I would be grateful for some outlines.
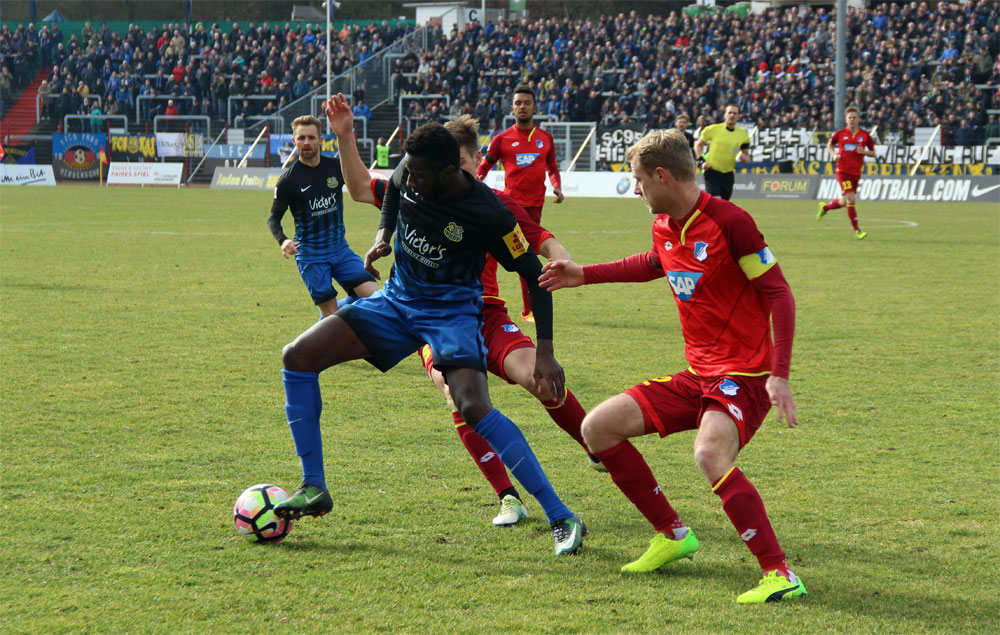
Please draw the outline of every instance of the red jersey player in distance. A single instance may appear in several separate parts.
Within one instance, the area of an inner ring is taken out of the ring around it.
[[[652,228],[653,248],[616,262],[583,267],[571,261],[556,261],[545,264],[540,285],[551,290],[604,282],[641,282],[666,277],[680,315],[689,370],[644,381],[595,407],[584,420],[583,433],[590,451],[603,463],[615,483],[657,531],[646,553],[622,569],[629,573],[650,572],[684,557],[692,558],[700,543],[670,505],[642,455],[627,439],[652,433],[663,436],[695,429],[694,455],[697,466],[720,500],[738,535],[758,560],[764,575],[758,586],[738,596],[739,603],[757,603],[805,595],[805,588],[788,566],[757,490],[734,463],[742,447],[749,442],[773,404],[791,428],[799,424],[788,380],[795,314],[794,299],[781,270],[749,213],[734,204],[708,195],[695,183],[695,163],[686,139],[678,129],[648,134],[627,152],[638,193],[656,216]]]
[[[531,218],[540,223],[542,209],[545,199],[545,174],[548,173],[555,197],[555,203],[561,203],[564,199],[552,135],[536,126],[533,118],[537,111],[537,105],[533,88],[523,84],[514,89],[512,112],[515,118],[515,124],[494,137],[476,171],[477,176],[481,181],[499,160],[504,168],[504,191],[523,207]],[[526,286],[522,284],[522,317],[531,321],[530,301]]]
[[[821,221],[828,211],[846,206],[848,217],[855,232],[856,239],[862,240],[867,236],[867,232],[860,230],[856,208],[856,194],[863,167],[865,156],[875,157],[874,140],[868,131],[860,128],[860,114],[858,108],[851,106],[846,109],[845,114],[846,127],[835,132],[828,141],[827,150],[836,160],[836,178],[842,190],[842,197],[825,204],[821,203],[817,219]]]

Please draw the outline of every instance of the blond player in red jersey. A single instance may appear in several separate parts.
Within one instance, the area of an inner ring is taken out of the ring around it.
[[[536,126],[533,118],[538,110],[533,89],[523,84],[515,87],[512,108],[515,124],[494,137],[483,160],[479,163],[475,174],[481,181],[499,160],[504,168],[504,192],[521,205],[532,219],[540,224],[542,208],[545,200],[545,175],[548,171],[556,203],[561,203],[564,199],[552,135]],[[530,302],[526,286],[522,284],[522,318],[532,321]]]
[[[851,106],[846,109],[845,114],[846,127],[835,132],[828,141],[827,150],[836,160],[836,177],[842,190],[842,197],[825,204],[821,202],[817,218],[821,221],[828,211],[846,206],[848,217],[854,230],[857,239],[862,240],[868,235],[867,231],[862,231],[859,226],[855,202],[858,185],[862,171],[865,156],[875,157],[874,140],[868,131],[860,128],[860,114],[858,108]]]
[[[707,195],[695,183],[695,164],[687,141],[679,130],[649,133],[627,152],[638,193],[656,216],[652,228],[653,248],[620,261],[583,267],[571,261],[556,261],[545,264],[540,285],[551,290],[604,282],[641,282],[666,277],[680,315],[689,370],[647,380],[600,404],[586,416],[582,432],[591,452],[603,463],[615,483],[657,531],[645,555],[621,568],[626,573],[651,572],[677,560],[692,557],[699,547],[698,540],[670,505],[645,460],[628,439],[652,433],[664,435],[695,429],[694,454],[697,466],[719,498],[738,535],[757,559],[764,575],[758,586],[738,596],[738,603],[758,603],[806,595],[805,587],[788,566],[757,490],[734,463],[742,447],[748,443],[773,405],[791,428],[799,424],[788,380],[795,314],[794,299],[781,270],[750,215],[735,204]]]

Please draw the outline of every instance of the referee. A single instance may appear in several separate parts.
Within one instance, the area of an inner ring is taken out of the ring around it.
[[[750,161],[750,139],[746,130],[736,126],[739,116],[739,108],[735,105],[731,104],[726,106],[724,113],[724,122],[707,126],[703,129],[700,137],[694,144],[694,152],[696,156],[705,158],[702,164],[704,171],[705,191],[714,196],[729,200],[732,195],[735,177],[734,169],[737,161],[746,162]]]

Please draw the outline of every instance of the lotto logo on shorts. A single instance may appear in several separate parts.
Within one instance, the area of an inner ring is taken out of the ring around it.
[[[683,301],[687,301],[691,299],[700,278],[703,274],[699,272],[683,272],[667,271],[667,278],[677,298]]]
[[[520,167],[532,165],[533,163],[539,155],[539,153],[517,153],[516,156],[516,166]]]

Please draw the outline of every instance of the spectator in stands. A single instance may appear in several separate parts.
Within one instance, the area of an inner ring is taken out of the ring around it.
[[[370,121],[372,114],[370,107],[365,104],[363,100],[358,102],[353,108],[353,114],[355,118],[363,118],[366,122]]]
[[[988,142],[992,139],[996,140],[1000,139],[1000,124],[998,124],[996,115],[990,114],[988,117],[987,122],[984,128],[984,143]]]
[[[167,103],[166,109],[164,112],[164,116],[178,116],[179,112],[177,107],[173,99],[169,99]]]

